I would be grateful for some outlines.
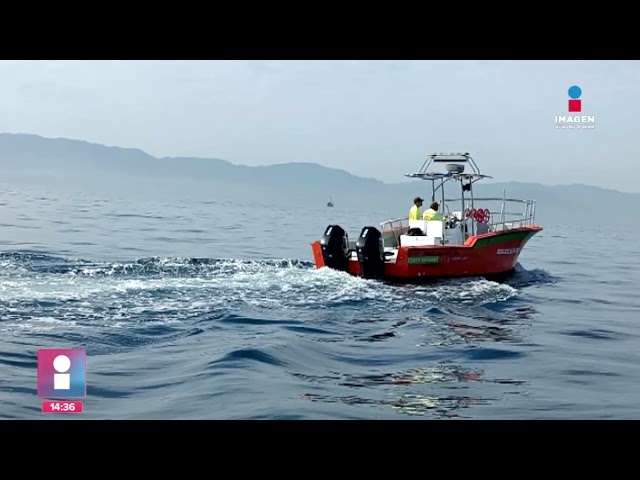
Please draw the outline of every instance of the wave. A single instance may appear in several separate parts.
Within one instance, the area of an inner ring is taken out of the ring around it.
[[[0,332],[11,349],[0,355],[0,364],[12,367],[26,385],[32,378],[37,348],[86,348],[92,359],[91,399],[106,407],[111,401],[135,396],[140,402],[128,404],[126,417],[158,417],[167,407],[155,397],[190,398],[194,416],[206,416],[214,395],[220,403],[232,398],[224,414],[226,418],[267,417],[282,417],[281,404],[253,406],[261,392],[288,392],[290,401],[296,401],[302,417],[319,417],[335,405],[375,407],[380,414],[428,415],[434,417],[463,417],[467,407],[490,403],[504,394],[523,391],[528,387],[509,379],[494,378],[464,364],[493,361],[513,361],[522,357],[522,327],[538,313],[517,298],[523,294],[522,286],[549,281],[550,275],[518,269],[508,284],[477,278],[444,280],[428,285],[395,286],[324,268],[318,269],[310,262],[293,259],[246,260],[240,259],[149,257],[123,262],[100,262],[39,252],[0,253]],[[3,418],[38,415],[39,410],[24,408],[23,393],[13,389]],[[367,413],[352,413],[362,418]]]
[[[0,253],[0,328],[4,331],[43,331],[84,328],[129,328],[143,324],[148,328],[154,325],[179,325],[197,318],[206,318],[222,313],[251,318],[276,318],[292,314],[299,318],[319,318],[331,322],[338,315],[342,321],[365,318],[372,322],[398,312],[410,311],[428,315],[431,309],[490,305],[514,299],[522,286],[548,281],[548,275],[518,271],[510,283],[499,283],[480,278],[443,280],[429,286],[395,286],[371,280],[366,280],[326,268],[318,269],[310,262],[292,259],[254,260],[196,258],[143,258],[130,262],[98,262],[33,252]]]

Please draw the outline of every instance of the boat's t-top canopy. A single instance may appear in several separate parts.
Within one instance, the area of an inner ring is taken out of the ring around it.
[[[405,174],[405,176],[412,178],[418,178],[428,180],[446,180],[454,178],[460,180],[467,179],[476,181],[483,178],[492,178],[492,177],[481,174],[477,165],[469,153],[434,153],[428,155],[419,172],[412,174]],[[446,163],[445,172],[429,172],[428,169],[432,163]],[[465,173],[465,165],[470,165],[473,173]]]

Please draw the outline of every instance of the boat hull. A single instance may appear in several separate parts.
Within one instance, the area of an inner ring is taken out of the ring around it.
[[[517,263],[520,253],[530,238],[543,229],[538,226],[529,226],[499,232],[495,232],[469,237],[464,245],[398,246],[396,259],[384,262],[383,280],[402,282],[419,282],[432,279],[443,278],[477,276],[498,276],[512,271]],[[355,254],[345,265],[344,271],[355,276],[362,276],[362,265]],[[311,244],[316,268],[322,268],[326,266],[320,241],[316,241]]]

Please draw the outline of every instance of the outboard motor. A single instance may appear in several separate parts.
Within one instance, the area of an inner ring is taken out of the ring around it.
[[[356,243],[356,250],[359,262],[362,277],[368,279],[380,279],[384,277],[384,250],[381,232],[374,227],[364,227]]]
[[[329,225],[326,229],[324,234],[320,242],[324,263],[326,267],[342,271],[347,271],[348,267],[348,236],[345,230],[338,225]]]

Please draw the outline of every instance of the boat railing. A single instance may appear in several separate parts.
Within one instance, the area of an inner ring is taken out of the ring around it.
[[[466,218],[471,209],[486,211],[489,213],[488,218],[481,222],[488,226],[490,231],[500,231],[536,225],[535,224],[536,204],[535,200],[526,200],[509,198],[505,197],[485,197],[465,198],[462,212],[462,216]],[[443,214],[450,214],[454,211],[458,211],[462,205],[462,198],[455,199],[445,199],[445,208]]]
[[[400,245],[400,236],[407,233],[409,229],[409,222],[408,217],[400,217],[380,223],[381,231],[385,245],[386,246],[396,246]],[[393,241],[389,242],[393,237]]]
[[[470,198],[464,197],[464,209],[460,211],[463,202],[462,198],[445,198],[443,215],[451,215],[455,212],[460,212],[462,220],[466,220],[468,212],[472,209],[490,212],[487,219],[480,222],[474,216],[467,234],[476,234],[485,231],[501,231],[535,225],[536,204],[535,200],[524,200],[505,197],[480,197]],[[381,231],[385,245],[396,246],[400,244],[400,236],[407,233],[409,226],[408,217],[400,217],[380,223]],[[483,228],[479,228],[478,224],[483,224]]]

